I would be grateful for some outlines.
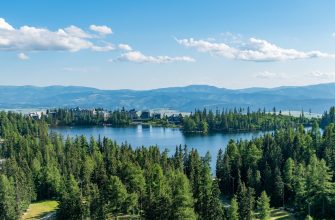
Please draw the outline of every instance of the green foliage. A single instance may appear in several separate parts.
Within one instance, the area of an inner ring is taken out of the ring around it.
[[[329,110],[329,111],[324,112],[324,114],[322,116],[320,123],[321,127],[324,128],[330,124],[333,123],[335,123],[335,106],[332,106]]]
[[[97,109],[89,110],[76,108],[74,109],[52,109],[47,111],[46,115],[43,116],[43,120],[45,120],[49,124],[53,126],[84,126],[101,125],[106,124],[114,126],[126,126],[130,124],[131,120],[129,114],[123,110],[107,111],[101,109]]]
[[[335,141],[335,126],[332,124],[325,128],[325,133],[321,136],[314,122],[313,128],[307,132],[302,126],[295,129],[291,127],[280,129],[272,134],[265,134],[264,136],[248,141],[230,142],[224,152],[220,151],[217,158],[216,172],[219,182],[220,189],[223,194],[229,196],[233,195],[238,191],[239,213],[241,218],[249,218],[250,206],[247,202],[246,189],[251,188],[255,189],[255,195],[260,195],[262,191],[266,191],[271,199],[271,206],[278,207],[283,206],[294,209],[296,213],[299,217],[306,216],[309,212],[313,217],[330,218],[335,218],[335,203],[334,199],[335,193],[333,163],[335,160],[333,156]]]
[[[318,160],[315,154],[311,159],[306,171],[306,192],[305,199],[309,202],[313,209],[315,214],[321,214],[321,216],[326,216],[326,209],[328,210],[331,208],[334,196],[335,196],[335,184],[332,180],[333,173],[327,166],[324,160]]]
[[[78,184],[73,175],[70,175],[69,179],[67,180],[66,181],[65,186],[61,195],[60,201],[59,212],[59,217],[62,219],[78,219],[82,218],[84,213],[83,206],[83,202]]]
[[[306,220],[313,220],[313,218],[309,215],[307,215],[305,219]]]
[[[239,209],[237,200],[236,196],[234,196],[231,201],[231,202],[229,210],[229,220],[239,220]]]
[[[267,195],[265,191],[264,190],[261,194],[261,195],[257,201],[257,205],[259,213],[259,218],[262,220],[266,220],[270,218],[270,199]]]
[[[31,201],[38,199],[59,199],[59,217],[65,219],[79,219],[83,218],[104,219],[122,215],[142,217],[148,219],[225,219],[224,210],[220,199],[222,194],[229,196],[238,194],[231,202],[229,213],[230,219],[249,219],[253,218],[255,196],[262,198],[263,190],[271,197],[271,205],[276,207],[284,205],[295,210],[297,215],[304,217],[309,213],[312,217],[335,219],[335,188],[334,183],[335,153],[335,126],[331,124],[325,128],[323,135],[319,134],[318,127],[315,123],[310,131],[305,131],[302,126],[296,127],[297,124],[307,123],[303,116],[290,127],[282,121],[283,116],[258,112],[260,119],[270,117],[270,124],[285,128],[249,141],[230,141],[226,149],[219,151],[216,167],[216,179],[212,176],[210,168],[210,155],[201,157],[195,149],[179,146],[171,157],[167,151],[161,152],[157,146],[153,147],[132,149],[128,144],[118,144],[107,138],[103,138],[87,140],[84,136],[64,139],[57,134],[49,133],[46,120],[33,120],[19,114],[0,112],[0,157],[4,162],[0,168],[0,217],[8,219],[17,219],[27,208]],[[209,132],[218,125],[217,115],[210,112],[204,111],[190,115],[190,127]],[[258,129],[242,123],[247,115],[253,124],[252,113],[236,117],[241,113],[235,112],[231,114],[219,114],[222,120],[236,123],[234,128],[240,127]],[[270,200],[265,207],[265,197],[263,195],[263,208],[270,207]],[[66,120],[70,123],[72,119],[66,116]],[[220,122],[223,127],[229,124]],[[237,123],[239,118],[244,119]]]
[[[252,112],[248,109],[246,113],[243,109],[226,110],[218,111],[214,114],[211,110],[207,111],[205,108],[203,111],[197,110],[189,116],[184,117],[182,127],[184,133],[201,133],[206,134],[209,132],[241,132],[263,130],[261,131],[275,130],[280,128],[284,128],[288,126],[292,126],[296,127],[301,124],[306,125],[311,125],[311,121],[303,116],[303,114],[299,117],[287,116],[280,114],[267,113],[264,111],[259,110],[255,112]]]
[[[179,172],[178,172],[172,176],[170,186],[171,184],[171,193],[173,202],[171,208],[171,217],[172,219],[181,220],[186,219],[190,220],[192,219],[196,219],[196,215],[194,211],[194,204],[193,197],[189,183],[189,182],[187,178],[183,173]]]
[[[13,181],[9,180],[5,175],[1,175],[0,178],[0,219],[4,219],[13,220],[17,219],[18,215],[17,211],[15,209],[16,205],[16,201],[14,189],[14,185]]]
[[[248,220],[253,218],[253,212],[255,200],[254,195],[255,194],[254,189],[250,188],[247,189],[244,183],[241,183],[238,190],[237,197],[239,209],[240,219],[248,219]]]
[[[126,213],[126,209],[128,208],[132,209],[131,208],[126,206],[126,203],[128,196],[129,198],[126,188],[121,181],[117,176],[111,176],[107,181],[103,187],[105,188],[104,191],[104,200],[107,213],[110,213],[116,216],[120,213]]]

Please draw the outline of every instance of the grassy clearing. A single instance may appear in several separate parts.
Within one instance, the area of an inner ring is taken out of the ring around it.
[[[51,217],[46,219],[55,219],[53,213],[55,213],[57,211],[58,207],[58,203],[57,201],[49,200],[47,201],[42,201],[34,203],[31,204],[28,209],[26,213],[22,216],[21,220],[29,220],[40,219],[44,217],[48,216]]]
[[[272,209],[271,212],[271,219],[274,220],[295,220],[295,219],[292,214],[291,214],[288,212],[284,210],[278,209]]]
[[[290,213],[284,210],[280,209],[271,209],[270,216],[270,220],[296,220],[296,218]],[[258,214],[256,211],[255,215],[255,219],[260,219],[258,218]]]

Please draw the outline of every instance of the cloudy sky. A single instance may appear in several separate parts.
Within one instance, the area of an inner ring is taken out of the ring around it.
[[[74,85],[95,87],[105,89],[145,89],[196,84],[205,84],[229,88],[262,87],[274,87],[284,85],[302,85],[331,82],[335,82],[335,2],[331,0],[318,1],[292,0],[271,1],[265,0],[254,1],[192,0],[171,0],[167,1],[143,0],[88,1],[70,0],[47,1],[43,0],[6,0],[1,2],[0,13],[0,85]]]

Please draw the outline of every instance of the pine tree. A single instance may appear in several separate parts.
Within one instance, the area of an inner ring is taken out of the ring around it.
[[[274,181],[273,194],[272,201],[274,206],[278,207],[282,205],[283,205],[284,193],[284,183],[281,176],[280,172],[278,168],[275,169],[274,177]]]
[[[313,155],[310,161],[310,163],[307,167],[306,176],[306,180],[307,198],[316,209],[316,213],[319,213],[319,216],[324,216],[325,218],[326,207],[331,204],[331,200],[335,195],[335,184],[332,180],[332,173],[326,164],[324,160],[319,161],[315,155]]]
[[[231,203],[229,211],[229,220],[239,220],[239,209],[237,200],[236,196],[234,196],[231,201]]]
[[[254,195],[254,190],[251,188],[247,188],[243,182],[242,182],[241,186],[240,186],[237,194],[237,198],[239,206],[239,209],[240,219],[245,219],[249,220],[252,219],[253,212],[254,206],[254,200],[255,202]]]
[[[126,210],[124,209],[127,197],[128,196],[126,188],[121,181],[117,176],[111,176],[106,183],[104,191],[105,195],[104,194],[105,199],[106,207],[108,211],[107,212],[116,216],[120,213],[124,212]]]
[[[172,192],[171,192],[173,203],[170,211],[172,219],[181,220],[185,219],[189,220],[196,219],[196,216],[194,210],[194,206],[192,194],[188,179],[187,178],[183,173],[179,172],[178,172],[172,176],[171,185]]]
[[[285,188],[284,192],[285,198],[285,200],[291,200],[292,195],[293,196],[294,172],[295,167],[294,162],[291,158],[288,158],[285,163],[283,172],[283,176]]]
[[[220,148],[218,152],[216,163],[216,177],[218,178],[220,189],[223,190],[224,184],[224,154],[221,148]]]
[[[220,220],[224,218],[224,211],[221,199],[220,198],[220,194],[221,194],[219,189],[218,182],[217,180],[213,180],[212,184],[211,193],[211,197],[209,203],[209,215],[208,219],[211,220]]]
[[[209,205],[209,203],[212,197],[212,191],[211,193],[212,185],[212,178],[210,170],[210,164],[209,166],[210,158],[208,154],[203,158],[200,176],[199,187],[199,194],[197,198],[196,207],[196,211],[197,209],[200,218],[203,219],[208,219],[210,214]]]
[[[149,169],[147,175],[147,184],[146,191],[145,207],[144,214],[147,219],[166,219],[170,215],[169,210],[171,206],[171,199],[169,194],[169,190],[170,190],[165,177],[161,168],[159,164],[153,164]]]
[[[8,179],[5,175],[1,175],[0,178],[0,219],[4,219],[13,220],[17,219],[18,217],[17,213],[15,209],[16,204],[14,186],[13,181],[8,180]]]
[[[83,206],[83,202],[81,198],[81,194],[80,189],[78,185],[78,183],[73,176],[74,175],[70,175],[69,179],[67,180],[64,188],[63,189],[64,191],[61,196],[60,201],[59,212],[60,218],[65,219],[80,219],[82,218],[84,213]]]
[[[259,212],[259,218],[262,220],[268,220],[270,217],[270,200],[265,191],[263,191],[257,202],[257,204]]]

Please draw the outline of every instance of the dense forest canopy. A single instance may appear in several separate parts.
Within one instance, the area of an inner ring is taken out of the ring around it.
[[[124,110],[106,111],[102,109],[94,109],[92,110],[75,108],[75,109],[60,108],[58,109],[51,109],[47,110],[46,114],[42,116],[42,119],[46,121],[49,125],[56,126],[90,126],[107,124],[115,126],[127,126],[131,123],[131,119],[128,113]]]
[[[178,146],[172,156],[166,151],[161,152],[157,146],[134,148],[126,144],[118,144],[109,138],[87,139],[83,136],[64,139],[55,133],[49,133],[46,120],[34,120],[21,114],[0,112],[0,119],[0,200],[0,219],[17,219],[27,208],[32,201],[48,199],[55,199],[60,202],[58,215],[59,219],[79,219],[83,218],[100,219],[107,219],[115,216],[142,217],[146,219],[250,219],[255,218],[268,219],[270,206],[291,208],[298,218],[304,218],[309,214],[315,218],[335,219],[335,124],[329,124],[321,135],[317,121],[313,122],[312,130],[306,131],[302,125],[298,127],[289,124],[273,133],[248,141],[231,141],[225,150],[220,150],[216,159],[216,179],[211,172],[209,163],[211,159],[210,154],[200,155],[195,149],[189,149],[185,146]],[[222,198],[229,199],[231,204],[230,208],[224,208]]]
[[[193,219],[197,218],[206,219],[223,219],[224,212],[220,200],[220,193],[217,182],[212,178],[209,165],[210,159],[209,154],[201,158],[196,150],[192,150],[179,146],[176,151],[174,156],[169,157],[167,151],[160,152],[159,147],[153,147],[132,149],[130,145],[120,145],[107,138],[96,140],[92,138],[88,140],[83,136],[64,140],[55,133],[48,134],[47,124],[42,120],[33,120],[18,114],[1,112],[0,117],[0,135],[4,141],[1,145],[0,152],[0,157],[6,159],[1,170],[0,188],[0,219],[17,219],[27,208],[33,200],[56,199],[61,203],[58,215],[60,219],[77,219],[89,217],[93,219],[105,219],[115,216],[127,215],[136,217],[141,216],[147,219]]]
[[[321,127],[323,128],[330,124],[331,123],[335,123],[335,106],[332,107],[328,110],[330,111],[325,111],[323,115],[322,116],[320,123]]]
[[[303,111],[299,117],[295,117],[290,115],[283,115],[280,110],[278,113],[275,108],[270,112],[266,112],[266,110],[259,110],[252,113],[248,108],[245,112],[243,109],[239,109],[216,111],[215,113],[211,110],[208,111],[205,109],[201,111],[197,110],[189,116],[184,117],[183,122],[183,131],[187,133],[191,133],[198,132],[202,133],[215,132],[237,132],[258,131],[262,130],[263,131],[275,130],[280,128],[291,127],[296,127],[299,125],[310,126],[312,121],[312,120],[305,117]]]

